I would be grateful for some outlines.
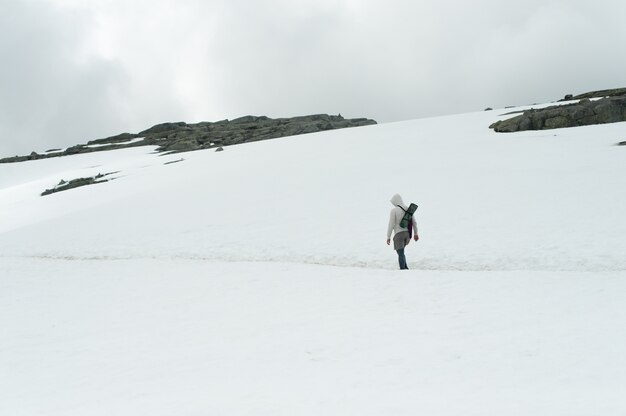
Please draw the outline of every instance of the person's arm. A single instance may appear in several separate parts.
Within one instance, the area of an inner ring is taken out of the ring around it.
[[[414,240],[417,241],[419,240],[417,224],[416,221],[415,216],[412,216],[412,217]]]
[[[387,245],[390,245],[392,230],[393,232],[394,221],[395,219],[394,212],[395,211],[391,210],[390,215],[388,226],[387,235]]]

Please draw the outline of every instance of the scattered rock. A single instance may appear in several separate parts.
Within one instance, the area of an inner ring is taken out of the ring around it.
[[[493,109],[494,108],[488,107],[483,111],[492,111]]]
[[[28,156],[17,156],[17,155],[13,157],[9,157],[1,159],[0,158],[0,163],[13,163],[22,162],[30,160]]]
[[[201,148],[201,146],[193,137],[188,139],[176,140],[172,140],[172,143],[166,146],[161,146],[161,150],[163,150],[174,153],[197,150]]]
[[[176,163],[184,161],[184,158],[181,158],[176,160],[165,162],[164,165],[167,165]]]
[[[93,140],[88,142],[87,145],[94,145],[113,144],[124,143],[141,136],[137,134],[125,133],[101,139]]]
[[[260,121],[270,120],[268,118],[268,117],[263,116],[259,117],[248,115],[250,116],[246,116],[240,117],[230,121],[230,123],[236,124],[239,123],[256,123]]]
[[[186,127],[188,125],[184,122],[177,122],[173,123],[164,123],[156,125],[150,128],[139,133],[139,135],[143,135],[160,134],[171,131]]]
[[[626,146],[626,141],[621,141],[623,142],[619,142],[618,145],[619,146]]]
[[[89,148],[84,145],[78,145],[67,148],[63,154],[70,155],[88,152],[94,150],[88,150],[91,148]]]
[[[218,152],[224,151],[223,147],[217,147],[215,151]]]

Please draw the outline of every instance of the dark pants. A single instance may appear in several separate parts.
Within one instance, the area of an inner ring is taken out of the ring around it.
[[[408,270],[406,259],[404,252],[405,247],[409,244],[410,240],[410,236],[408,231],[402,231],[395,234],[393,240],[394,244],[394,248],[398,254],[399,265],[401,270]]]
[[[401,270],[408,270],[408,265],[407,267],[406,259],[404,251],[404,248],[401,249],[397,250],[396,250],[398,254],[399,265]]]

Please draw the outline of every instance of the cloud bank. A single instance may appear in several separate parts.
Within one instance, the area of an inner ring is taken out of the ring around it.
[[[6,155],[63,146],[125,131],[138,131],[158,122],[216,120],[250,114],[283,117],[315,113],[340,113],[347,117],[369,117],[385,122],[557,99],[567,93],[626,86],[624,71],[626,56],[621,53],[626,35],[621,19],[626,13],[626,5],[618,1],[527,1],[522,4],[510,1],[371,1],[285,0],[235,1],[163,0],[147,1],[95,0],[88,3],[76,0],[10,0],[0,5],[0,51],[4,57],[0,72],[0,154]]]

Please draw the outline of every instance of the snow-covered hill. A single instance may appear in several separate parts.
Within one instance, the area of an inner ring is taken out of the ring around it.
[[[0,251],[3,255],[61,258],[185,258],[236,261],[274,261],[382,268],[393,268],[392,254],[384,244],[390,196],[397,192],[417,204],[421,238],[408,259],[414,268],[436,270],[626,270],[626,222],[622,216],[626,209],[626,148],[614,146],[626,133],[626,123],[568,129],[499,135],[487,128],[502,112],[492,111],[343,130],[230,147],[224,152],[201,151],[167,156],[154,155],[148,147],[0,166]],[[114,181],[42,197],[40,193],[64,180],[114,172]],[[167,165],[183,156],[184,161]]]
[[[623,414],[626,410],[626,364],[622,356],[626,315],[622,305],[626,290],[626,148],[614,145],[626,137],[626,123],[499,135],[487,128],[506,111],[491,111],[340,130],[229,147],[223,152],[202,151],[163,156],[138,148],[11,164],[0,165],[0,366],[0,414],[23,415],[251,414],[468,415],[504,414],[521,415]],[[396,191],[419,206],[420,241],[406,248],[410,271],[397,272],[395,253],[385,243],[390,198]],[[63,181],[100,174],[115,180],[41,197],[41,193]]]

